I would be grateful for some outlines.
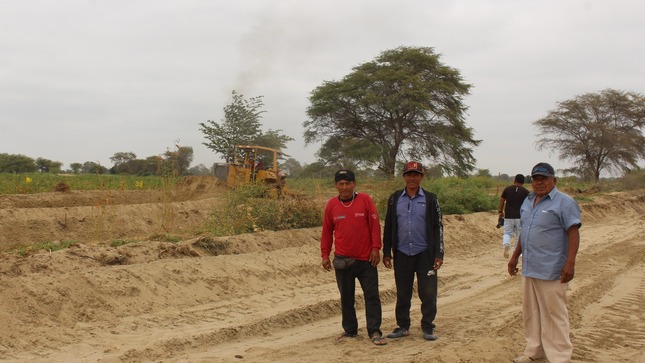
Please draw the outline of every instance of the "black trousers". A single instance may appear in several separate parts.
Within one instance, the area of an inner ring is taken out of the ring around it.
[[[421,325],[423,331],[432,332],[435,327],[433,322],[436,316],[437,310],[437,271],[433,269],[434,261],[431,261],[428,250],[413,256],[408,256],[400,252],[396,253],[394,261],[394,268],[395,280],[397,291],[397,298],[395,314],[398,326],[402,328],[409,329],[411,324],[410,317],[410,311],[415,273],[417,278],[417,287],[418,295],[421,301],[421,310],[422,314]]]
[[[370,338],[377,333],[382,336],[380,328],[382,319],[382,315],[381,304],[378,285],[378,271],[376,267],[373,267],[369,261],[361,261],[357,260],[349,269],[343,270],[335,270],[337,282],[341,298],[342,320],[342,326],[345,332],[349,334],[358,334],[358,323],[356,315],[355,302],[355,293],[356,279],[358,279],[364,295],[367,330]]]

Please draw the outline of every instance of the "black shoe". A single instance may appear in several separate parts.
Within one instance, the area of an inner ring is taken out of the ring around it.
[[[399,338],[407,336],[409,336],[409,331],[410,330],[398,327],[396,328],[395,328],[393,332],[387,335],[387,338]]]
[[[432,330],[428,331],[423,331],[423,335],[424,339],[429,341],[433,341],[438,339],[438,336],[434,334],[434,331]]]

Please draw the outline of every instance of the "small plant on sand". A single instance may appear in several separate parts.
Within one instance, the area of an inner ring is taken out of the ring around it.
[[[302,196],[295,196],[285,193],[279,197],[270,197],[271,193],[268,193],[265,185],[251,184],[242,186],[228,192],[226,196],[226,203],[213,211],[205,229],[212,235],[220,236],[255,232],[265,230],[281,230],[297,228],[306,228],[320,225],[322,218],[322,208],[314,199]]]
[[[182,241],[182,237],[174,235],[168,234],[155,234],[151,236],[148,239],[152,241],[168,242],[175,243]]]
[[[112,247],[116,247],[123,246],[123,245],[136,243],[139,241],[133,240],[132,240],[117,239],[113,240],[108,244]]]
[[[52,252],[68,248],[71,246],[76,245],[79,241],[71,240],[62,240],[64,241],[46,242],[29,245],[20,246],[7,252],[14,253],[23,257],[35,252],[43,250],[47,251]]]

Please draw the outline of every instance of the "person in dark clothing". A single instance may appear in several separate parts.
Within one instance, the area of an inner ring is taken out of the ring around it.
[[[517,174],[514,180],[514,184],[506,187],[503,191],[500,198],[499,213],[499,218],[504,218],[504,231],[502,244],[504,257],[509,258],[509,249],[515,250],[515,246],[521,232],[520,213],[520,208],[525,198],[529,195],[529,191],[523,187],[526,178],[521,174]]]
[[[406,187],[391,194],[388,200],[383,237],[384,251],[383,262],[386,268],[394,268],[395,283],[397,290],[397,297],[395,313],[398,326],[386,337],[391,338],[401,338],[409,335],[410,325],[410,311],[414,280],[416,274],[418,295],[421,301],[421,329],[425,340],[436,340],[434,320],[437,312],[437,294],[438,270],[443,264],[444,252],[442,215],[436,195],[422,188],[421,185],[425,172],[420,162],[410,161],[405,166],[403,172]]]
[[[333,266],[341,299],[342,321],[343,332],[338,339],[358,336],[358,323],[355,307],[355,287],[357,278],[364,294],[367,329],[371,341],[378,346],[387,344],[381,333],[382,311],[378,285],[378,272],[377,267],[380,261],[381,237],[380,220],[374,203],[371,197],[364,193],[358,193],[354,191],[356,184],[354,172],[348,170],[339,170],[335,175],[335,186],[339,194],[327,202],[324,214],[321,239],[322,268],[330,272]],[[330,260],[332,245],[334,249],[334,261]]]

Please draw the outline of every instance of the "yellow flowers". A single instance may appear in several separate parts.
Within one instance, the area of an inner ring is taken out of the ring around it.
[[[142,180],[136,180],[135,183],[135,188],[138,189],[143,189],[144,183]]]
[[[30,177],[26,177],[25,179],[25,183],[28,184],[29,184],[33,181],[32,180]]]

